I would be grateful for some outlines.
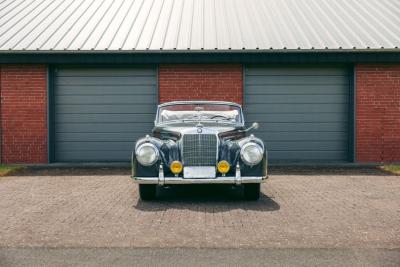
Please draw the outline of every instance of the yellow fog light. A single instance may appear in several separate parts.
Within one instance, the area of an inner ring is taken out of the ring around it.
[[[217,164],[217,168],[220,173],[225,174],[230,170],[230,165],[227,161],[223,160],[221,161]]]
[[[173,161],[170,166],[170,169],[172,173],[177,174],[181,173],[183,168],[182,163],[178,161]]]

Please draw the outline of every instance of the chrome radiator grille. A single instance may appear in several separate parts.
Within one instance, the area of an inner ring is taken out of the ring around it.
[[[182,138],[182,154],[183,162],[185,166],[215,166],[216,162],[217,146],[217,137],[212,134],[185,134]]]

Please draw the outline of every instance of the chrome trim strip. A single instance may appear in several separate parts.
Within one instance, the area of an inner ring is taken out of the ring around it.
[[[265,169],[265,176],[268,177],[268,166],[269,168],[268,163],[268,152],[265,148],[265,159],[266,163],[264,164],[266,164]]]
[[[236,185],[240,185],[242,182],[242,180],[241,175],[239,161],[236,166],[235,177],[235,181]]]
[[[131,175],[133,178],[134,172],[134,151],[132,151],[131,156]]]
[[[227,176],[223,177],[212,178],[202,179],[186,179],[179,177],[164,177],[162,186],[163,185],[176,184],[238,184],[236,176]],[[135,182],[139,184],[156,184],[161,185],[159,182],[160,181],[159,177],[131,177]],[[265,181],[268,177],[254,177],[247,176],[243,177],[240,177],[240,184],[249,183],[261,183]]]
[[[163,185],[165,184],[165,180],[163,166],[161,163],[159,167],[159,172],[158,183],[159,185]]]

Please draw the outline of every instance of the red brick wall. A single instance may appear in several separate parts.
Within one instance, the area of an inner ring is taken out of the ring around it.
[[[47,70],[46,66],[40,65],[3,65],[1,68],[1,81],[0,85],[1,95],[1,111],[2,163],[47,163],[47,103],[46,88]]]
[[[356,95],[357,99],[356,108],[356,154],[357,162],[400,162],[400,65],[385,65],[375,64],[371,65],[361,64],[356,66]]]
[[[159,65],[159,97],[160,103],[177,100],[218,100],[235,102],[241,104],[243,99],[243,88],[242,65],[237,64],[233,65],[217,64],[204,65],[179,64],[177,65]]]
[[[0,71],[1,111],[2,163],[47,163],[47,107],[46,84],[47,71],[45,65],[2,65]],[[357,98],[356,109],[356,156],[357,162],[400,162],[400,65],[360,64],[356,66],[356,94]],[[217,64],[207,65],[197,65],[180,64],[176,65],[159,65],[159,94],[160,102],[176,100],[222,100],[243,103],[243,89],[242,66],[238,64],[234,65]]]

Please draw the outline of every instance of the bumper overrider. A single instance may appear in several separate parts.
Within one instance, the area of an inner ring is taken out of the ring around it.
[[[238,185],[248,183],[261,183],[265,181],[268,177],[268,175],[262,176],[242,176],[241,173],[239,164],[237,164],[235,171],[235,176],[222,176],[214,178],[185,178],[176,176],[174,177],[165,177],[164,172],[164,168],[162,164],[159,165],[158,177],[141,177],[131,176],[134,181],[139,184],[155,184],[160,185],[183,184],[231,184]]]

